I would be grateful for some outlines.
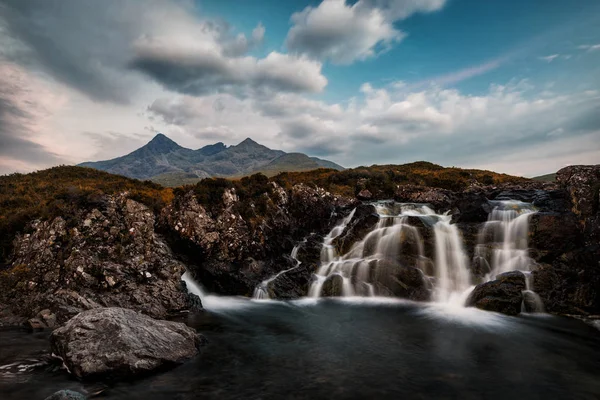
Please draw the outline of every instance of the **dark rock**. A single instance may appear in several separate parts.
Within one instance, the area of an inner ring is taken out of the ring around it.
[[[317,269],[317,265],[313,264],[302,264],[295,268],[282,274],[275,279],[269,284],[268,290],[271,298],[282,299],[296,299],[307,295],[314,271]]]
[[[343,278],[339,275],[330,275],[323,284],[321,292],[321,297],[337,297],[342,296],[343,292]]]
[[[570,212],[559,213],[549,212],[539,212],[534,214],[530,217],[529,240],[529,246],[535,250],[531,250],[531,255],[537,262],[551,262],[561,255],[583,246],[583,238],[581,230],[577,220],[574,214]]]
[[[542,212],[552,212],[563,213],[570,209],[571,205],[569,195],[567,191],[563,189],[557,190],[537,190],[534,195],[531,202],[538,209]]]
[[[523,297],[522,293],[526,286],[524,273],[516,271],[511,271],[497,276],[496,280],[477,285],[466,301],[466,306],[473,307],[473,306],[483,310],[499,312],[509,315],[516,315],[520,313]]]
[[[485,195],[481,192],[464,192],[456,195],[456,200],[452,203],[453,215],[453,222],[458,223],[481,223],[487,221],[488,215],[492,209]]]
[[[584,219],[594,215],[598,212],[598,199],[600,191],[600,165],[591,165],[587,166],[579,165],[562,168],[557,173],[557,182],[565,187],[570,194],[573,205],[573,210],[580,218]]]
[[[419,268],[405,266],[398,269],[398,271],[393,277],[394,282],[391,286],[391,291],[395,297],[405,298],[416,301],[426,301],[430,300],[431,292],[431,286],[427,278]]]
[[[346,254],[352,247],[355,243],[361,241],[374,227],[378,223],[379,219],[374,206],[369,204],[361,204],[356,209],[353,217],[344,230],[338,237],[334,239],[333,244],[339,254]]]
[[[186,268],[175,258],[166,244],[154,231],[154,214],[147,207],[123,196],[102,196],[103,209],[82,210],[75,215],[69,216],[70,222],[60,217],[50,221],[34,221],[31,225],[32,233],[16,237],[13,261],[9,270],[3,272],[0,281],[0,301],[10,308],[14,314],[30,318],[36,318],[46,326],[50,327],[67,320],[82,311],[100,307],[115,306],[131,308],[155,317],[162,318],[194,307],[179,280]]]
[[[37,330],[42,330],[48,328],[48,326],[38,318],[32,318],[27,321],[27,327],[32,330],[36,331]]]
[[[419,203],[426,203],[431,205],[439,212],[447,211],[451,209],[454,196],[454,193],[446,189],[409,185],[402,185],[397,188],[393,199],[400,202]]]
[[[69,390],[61,390],[57,392],[46,398],[45,400],[85,400],[86,396],[78,392],[73,391]]]
[[[53,352],[61,357],[72,374],[79,378],[95,378],[104,377],[119,378],[145,374],[162,367],[167,367],[179,364],[192,357],[196,356],[205,339],[194,330],[181,323],[157,320],[131,310],[120,308],[102,308],[82,312],[52,333],[51,342]]]
[[[600,165],[579,166],[570,166],[562,169],[557,172],[557,181],[569,192],[571,200],[573,206],[572,210],[578,217],[584,229],[587,243],[600,243]]]

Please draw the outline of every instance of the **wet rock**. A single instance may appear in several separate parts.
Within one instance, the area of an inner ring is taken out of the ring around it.
[[[131,310],[120,308],[102,308],[82,312],[52,333],[51,344],[53,352],[62,358],[71,373],[79,378],[97,378],[101,377],[120,378],[146,374],[159,368],[175,366],[197,355],[205,339],[194,330],[181,323],[157,320]]]
[[[428,279],[420,269],[412,267],[402,267],[394,276],[394,282],[391,289],[392,293],[396,297],[404,298],[416,301],[426,301],[430,300],[431,292],[431,285]]]
[[[530,252],[532,257],[539,262],[551,262],[561,255],[583,246],[583,238],[581,230],[577,220],[574,214],[570,212],[559,213],[549,212],[539,212],[534,214],[530,217],[529,232],[529,245],[533,250]]]
[[[542,300],[538,294],[534,292],[526,289],[523,293],[523,305],[526,313],[541,313],[545,311],[545,308]]]
[[[570,209],[571,205],[569,195],[567,191],[563,189],[558,189],[556,190],[537,190],[534,195],[531,202],[536,208],[542,212],[551,212],[562,213]]]
[[[481,192],[465,192],[456,194],[456,199],[452,204],[453,223],[481,223],[487,221],[488,215],[491,212],[492,208],[489,203],[487,197]]]
[[[361,241],[373,228],[378,222],[379,218],[373,205],[367,204],[361,204],[356,209],[353,217],[344,230],[338,237],[334,239],[333,244],[339,254],[346,254],[352,247],[355,243]]]
[[[80,210],[76,215],[72,215],[68,226],[65,219],[58,217],[51,221],[34,221],[31,225],[32,233],[18,236],[15,241],[15,252],[11,266],[0,276],[0,299],[14,314],[34,319],[36,327],[52,327],[67,320],[82,311],[94,308],[110,306],[120,306],[134,309],[159,318],[190,309],[193,305],[180,280],[185,268],[173,255],[163,240],[154,230],[154,215],[147,207],[128,198],[126,194],[116,196],[103,196],[103,209]]]
[[[526,286],[524,273],[516,271],[511,271],[497,276],[496,280],[477,285],[466,301],[466,306],[471,307],[476,307],[485,310],[498,312],[509,315],[516,315],[520,313],[523,297],[522,293]]]
[[[409,185],[400,185],[397,189],[394,195],[394,199],[399,202],[420,203],[426,203],[432,205],[437,211],[441,212],[446,211],[451,209],[454,195],[454,193],[446,189]]]
[[[271,298],[280,299],[295,299],[306,296],[308,293],[313,274],[317,267],[315,264],[301,264],[296,268],[280,275],[269,284],[268,291]]]
[[[337,297],[342,296],[343,292],[343,278],[338,275],[330,275],[323,284],[321,292],[321,297]]]
[[[61,390],[57,392],[46,398],[45,400],[85,400],[86,398],[87,397],[82,394],[71,390]]]

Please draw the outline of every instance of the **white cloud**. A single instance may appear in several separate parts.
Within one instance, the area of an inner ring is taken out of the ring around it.
[[[585,44],[587,45],[582,45],[578,46],[578,49],[585,50],[589,52],[597,51],[600,50],[600,44]]]
[[[302,11],[292,15],[291,20],[293,24],[286,39],[286,45],[291,51],[303,53],[319,59],[327,59],[338,64],[347,64],[357,60],[362,60],[373,57],[388,50],[396,43],[402,40],[407,35],[394,27],[394,22],[407,18],[416,12],[430,12],[438,10],[444,6],[445,0],[361,0],[351,5],[344,0],[324,0],[316,7],[307,7]]]
[[[553,54],[551,55],[539,57],[540,60],[545,61],[549,63],[550,63],[560,56],[560,54]]]

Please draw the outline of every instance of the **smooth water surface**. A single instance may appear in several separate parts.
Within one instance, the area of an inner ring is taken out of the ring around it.
[[[0,332],[0,399],[42,399],[57,390],[67,388],[89,393],[101,392],[101,398],[114,399],[429,399],[600,399],[600,332],[578,321],[559,317],[530,315],[511,317],[476,310],[377,298],[347,299],[307,299],[294,302],[258,301],[215,299],[207,307],[214,311],[188,317],[188,322],[206,336],[209,341],[201,356],[174,369],[131,382],[83,384],[71,379],[62,371],[50,371],[46,368],[15,373],[15,367],[2,369],[6,364],[32,362],[47,348],[46,334],[29,334],[13,330]]]

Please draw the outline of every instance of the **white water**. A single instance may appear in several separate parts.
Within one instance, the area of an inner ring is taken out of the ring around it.
[[[293,248],[291,254],[291,258],[295,261],[295,265],[288,269],[279,272],[275,275],[261,282],[255,289],[253,295],[253,299],[259,300],[263,300],[270,299],[268,288],[269,284],[283,274],[296,269],[300,267],[301,261],[297,257],[300,247],[307,241],[305,240]]]
[[[485,280],[492,280],[499,274],[510,271],[529,271],[533,262],[528,254],[528,240],[529,220],[535,211],[534,207],[530,204],[514,200],[496,201],[495,206],[479,233],[479,237],[475,252],[476,261],[482,263],[488,270]]]
[[[335,280],[338,286],[341,280],[341,295],[345,297],[350,296],[370,296],[393,295],[389,289],[394,286],[395,275],[402,267],[415,267],[423,272],[423,279],[429,279],[435,282],[434,300],[445,302],[458,301],[470,287],[470,279],[467,258],[463,249],[460,233],[454,225],[450,224],[451,216],[437,214],[427,206],[415,204],[379,203],[374,206],[379,216],[379,222],[362,240],[358,242],[345,254],[337,255],[333,244],[335,238],[341,234],[352,218],[352,214],[333,229],[326,238],[321,256],[321,265],[309,290],[309,297],[320,297],[323,293],[323,287],[328,280]],[[436,245],[435,254],[435,262],[425,256],[423,241],[418,228],[410,224],[410,216],[421,219],[422,225],[433,226]]]
[[[529,299],[535,312],[544,312],[543,300],[532,290],[533,284],[533,276],[530,272],[535,263],[529,256],[528,248],[529,220],[536,210],[531,204],[515,200],[493,201],[495,206],[479,233],[478,243],[475,249],[474,262],[487,270],[484,281],[489,281],[495,279],[497,275],[511,271],[521,271],[525,276],[526,288],[523,292],[524,296]],[[526,311],[523,301],[522,310]]]

